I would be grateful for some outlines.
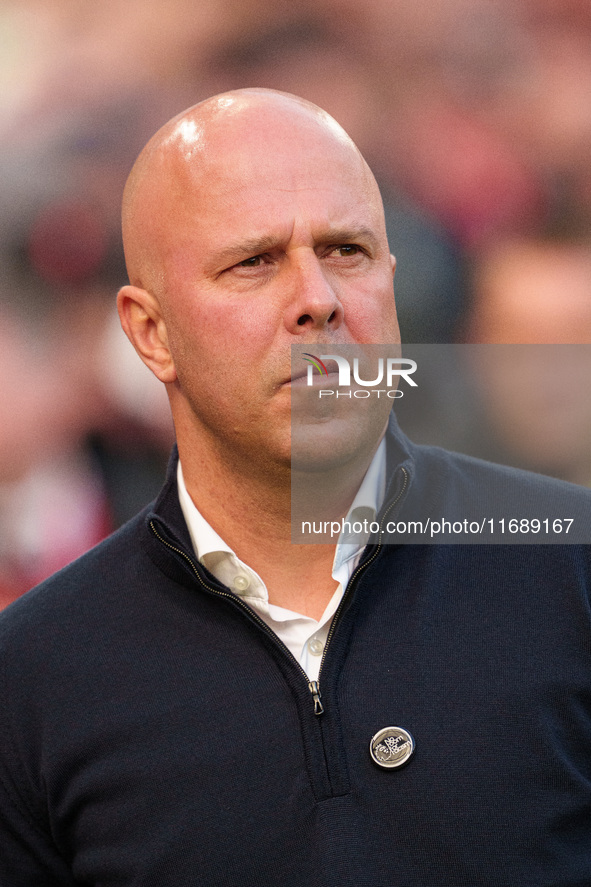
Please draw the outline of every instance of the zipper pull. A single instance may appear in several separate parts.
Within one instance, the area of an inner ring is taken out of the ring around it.
[[[324,709],[321,700],[321,696],[319,686],[317,681],[310,681],[308,685],[314,700],[314,711],[315,715],[321,715],[324,711]]]

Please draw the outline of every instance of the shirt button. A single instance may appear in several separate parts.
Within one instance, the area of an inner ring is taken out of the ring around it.
[[[314,656],[319,656],[323,654],[324,648],[324,642],[320,638],[316,637],[312,637],[308,642],[308,646],[310,653]]]
[[[238,592],[244,592],[249,588],[250,584],[250,580],[248,576],[244,574],[238,574],[233,580],[233,588]]]

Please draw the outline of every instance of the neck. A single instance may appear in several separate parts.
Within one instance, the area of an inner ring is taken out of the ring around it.
[[[319,619],[338,585],[331,576],[336,544],[310,544],[292,544],[292,481],[298,503],[318,503],[314,520],[339,520],[346,515],[373,455],[353,465],[346,472],[341,468],[320,473],[299,472],[293,477],[289,465],[263,466],[251,459],[240,465],[236,461],[214,451],[208,452],[179,436],[178,446],[187,491],[202,515],[239,557],[260,575],[268,589],[270,603]]]

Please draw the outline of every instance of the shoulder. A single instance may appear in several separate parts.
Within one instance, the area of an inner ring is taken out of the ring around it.
[[[537,473],[495,463],[438,447],[414,443],[401,430],[392,411],[387,436],[389,473],[400,467],[406,469],[413,488],[427,500],[432,499],[435,492],[438,497],[451,495],[456,491],[469,498],[483,498],[484,494],[491,493],[517,497],[520,502],[524,495],[549,499],[556,497],[586,506],[591,506],[591,489]]]
[[[591,507],[591,490],[587,488],[541,474],[489,462],[480,459],[434,447],[415,446],[417,468],[428,473],[431,479],[436,478],[440,480],[440,486],[447,490],[454,488],[471,490],[474,495],[482,496],[482,490],[497,495],[518,497],[521,502],[523,497],[541,497],[549,500],[554,498]]]
[[[538,474],[488,462],[435,447],[417,446],[410,444],[411,457],[407,462],[410,489],[403,509],[413,519],[427,521],[452,520],[456,522],[472,522],[472,528],[478,538],[455,538],[459,541],[484,542],[489,532],[492,538],[485,541],[498,542],[591,544],[591,489]],[[511,539],[506,535],[511,520]],[[499,530],[505,539],[498,538]],[[481,530],[476,533],[476,523]]]
[[[141,574],[140,564],[145,560],[142,543],[146,518],[150,510],[149,506],[117,531],[73,562],[25,594],[0,613],[0,651],[9,638],[28,638],[43,631],[44,627],[78,623],[91,613],[95,615],[112,610],[115,598],[120,601],[123,590],[129,595]]]

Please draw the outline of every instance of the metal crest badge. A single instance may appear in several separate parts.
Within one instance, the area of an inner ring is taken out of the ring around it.
[[[414,752],[415,743],[411,734],[403,728],[392,726],[381,729],[373,736],[370,743],[370,756],[378,766],[388,769],[398,768],[407,762]]]

